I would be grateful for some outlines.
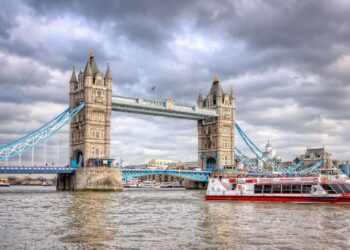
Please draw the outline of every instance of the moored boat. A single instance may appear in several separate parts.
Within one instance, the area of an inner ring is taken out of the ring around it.
[[[140,187],[143,188],[148,188],[146,189],[151,188],[156,188],[155,182],[153,181],[144,181],[140,183]]]
[[[10,182],[9,184],[8,179],[0,179],[0,186],[5,187],[9,187],[10,186]]]
[[[239,201],[272,202],[310,203],[339,203],[350,204],[350,179],[344,174],[334,169],[322,169],[317,176],[296,176],[286,177],[282,176],[276,177],[254,177],[230,178],[213,177],[209,179],[208,187],[206,196],[206,200],[224,200]]]

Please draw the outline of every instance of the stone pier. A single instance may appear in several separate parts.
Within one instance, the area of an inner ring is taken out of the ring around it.
[[[57,190],[63,190],[80,191],[84,190],[97,191],[122,191],[122,173],[120,169],[108,167],[82,167],[77,169],[75,174],[58,174],[57,179]]]

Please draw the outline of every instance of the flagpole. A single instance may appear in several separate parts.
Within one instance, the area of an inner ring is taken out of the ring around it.
[[[154,86],[156,85],[152,86],[151,91],[152,89],[154,102],[156,101],[156,86]]]
[[[180,90],[182,91],[179,91],[179,93],[182,97],[182,104],[184,107],[184,91]]]

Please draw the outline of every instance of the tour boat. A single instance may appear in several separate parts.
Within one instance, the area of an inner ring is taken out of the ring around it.
[[[148,188],[146,189],[151,188],[156,188],[156,186],[154,182],[152,181],[144,181],[140,183],[140,187],[143,188]]]
[[[10,186],[10,182],[9,184],[8,179],[0,179],[0,186],[7,187],[8,187]]]
[[[302,203],[337,203],[350,204],[350,179],[344,174],[334,169],[322,169],[317,176],[296,176],[286,177],[282,176],[276,177],[256,177],[228,178],[222,178],[219,176],[209,178],[208,188],[207,189],[206,200],[218,200],[241,201],[264,202],[279,202]]]
[[[123,187],[126,188],[137,188],[141,187],[139,185],[139,179],[137,178],[132,178],[132,179],[125,181],[122,182]]]

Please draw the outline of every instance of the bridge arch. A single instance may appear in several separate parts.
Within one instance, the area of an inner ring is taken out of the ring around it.
[[[157,170],[137,169],[122,169],[123,177],[124,180],[128,180],[132,178],[138,178],[153,175],[166,175],[178,177],[195,181],[203,182],[207,182],[209,177],[210,173],[209,171],[199,171],[177,170]]]
[[[206,167],[206,168],[212,170],[217,168],[217,162],[215,158],[209,158],[208,160],[207,158]]]
[[[84,156],[82,150],[78,149],[73,152],[73,158],[71,164],[72,167],[84,167]]]

